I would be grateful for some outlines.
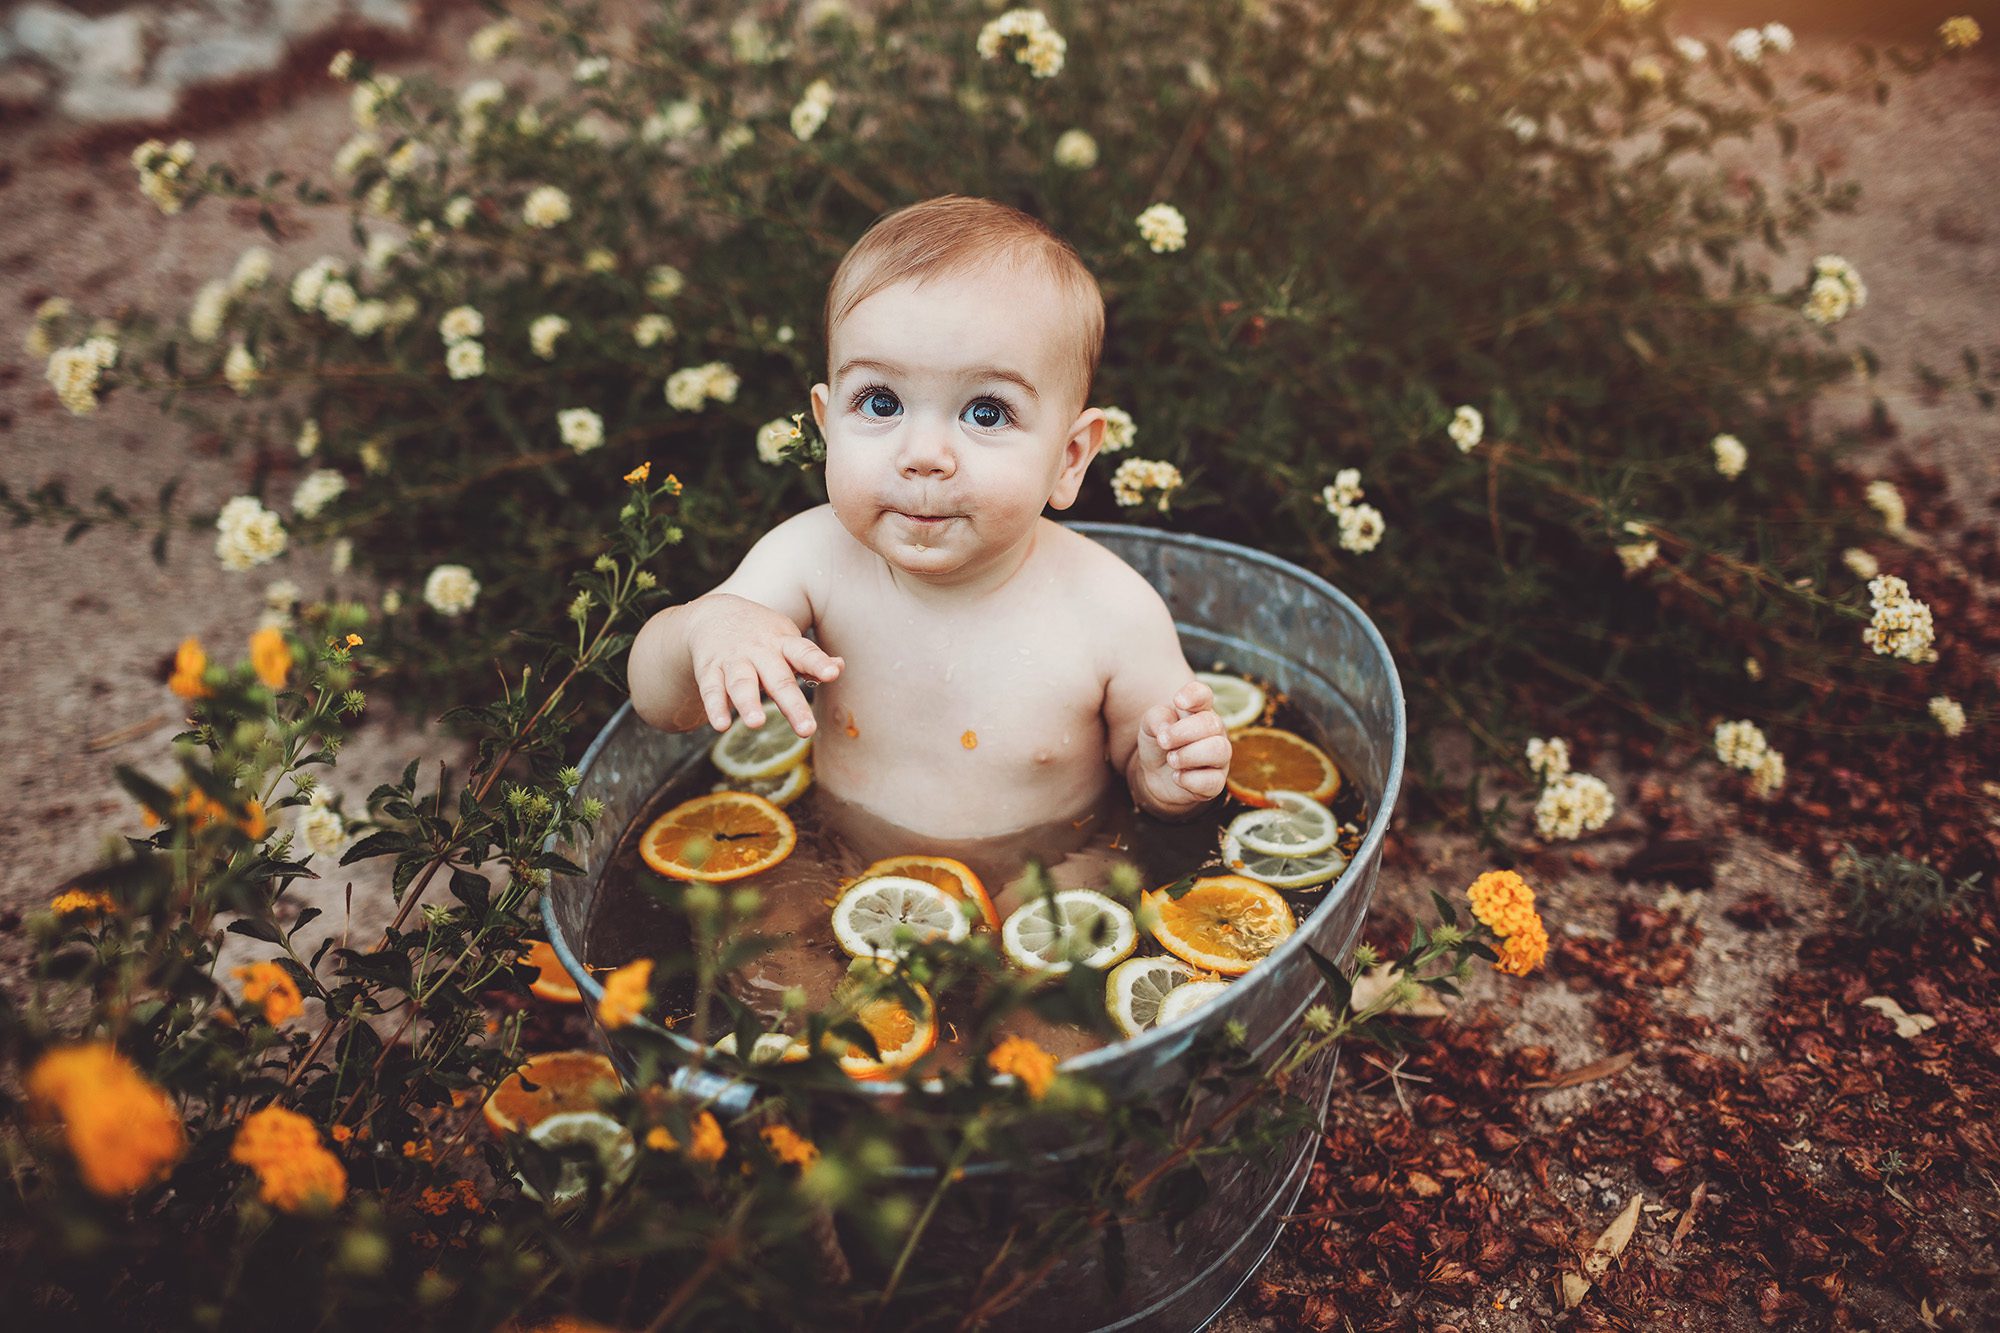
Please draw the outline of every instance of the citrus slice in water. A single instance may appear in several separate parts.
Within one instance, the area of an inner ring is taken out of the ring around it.
[[[811,764],[802,762],[786,769],[775,777],[762,779],[726,779],[712,787],[713,792],[737,791],[759,796],[782,808],[798,798],[811,786],[813,778]]]
[[[751,1065],[798,1062],[810,1057],[810,1049],[802,1040],[784,1033],[767,1032],[759,1035],[753,1044],[747,1063]],[[718,1053],[737,1056],[738,1044],[736,1034],[732,1032],[723,1035],[714,1042],[713,1049]]]
[[[930,882],[954,897],[976,904],[987,926],[998,930],[1001,921],[990,896],[978,875],[962,862],[949,857],[909,854],[886,858],[873,863],[861,873],[860,880],[883,876],[902,876]]]
[[[607,1056],[594,1051],[574,1050],[535,1054],[497,1086],[483,1107],[483,1118],[495,1133],[520,1132],[530,1129],[550,1116],[571,1111],[597,1111],[599,1090],[608,1095],[616,1092],[620,1082],[615,1068]]]
[[[917,1007],[914,1011],[895,995],[876,996],[861,1003],[854,1017],[875,1040],[880,1056],[871,1059],[864,1050],[833,1035],[829,1040],[835,1050],[843,1052],[837,1057],[840,1068],[852,1078],[867,1080],[886,1077],[917,1062],[936,1045],[937,1032],[934,1006],[927,992],[916,986]]]
[[[1264,793],[1271,801],[1267,807],[1250,811],[1232,820],[1226,832],[1250,851],[1272,857],[1303,857],[1323,852],[1332,847],[1338,834],[1338,821],[1326,805],[1298,791],[1271,790]]]
[[[1242,677],[1212,672],[1196,672],[1194,678],[1209,686],[1214,697],[1214,708],[1227,730],[1233,731],[1257,722],[1263,714],[1266,704],[1266,694],[1260,687]]]
[[[1231,734],[1232,758],[1226,786],[1231,795],[1247,804],[1261,807],[1274,805],[1270,793],[1277,790],[1294,791],[1321,802],[1331,801],[1340,788],[1341,774],[1328,754],[1294,733],[1278,728],[1248,727]]]
[[[574,1144],[587,1145],[597,1158],[605,1189],[613,1188],[629,1178],[636,1158],[636,1148],[630,1132],[613,1117],[596,1110],[556,1113],[545,1118],[528,1131],[528,1137],[543,1146],[553,1149]],[[564,1210],[583,1200],[590,1189],[588,1168],[580,1161],[564,1161],[546,1202],[532,1184],[516,1173],[524,1194],[556,1211]]]
[[[1229,989],[1228,983],[1211,980],[1196,980],[1178,987],[1161,1002],[1155,1025],[1163,1027],[1211,1003]]]
[[[765,725],[752,729],[740,716],[716,742],[710,752],[711,761],[727,776],[741,780],[772,778],[805,761],[811,746],[811,739],[797,735],[787,720],[773,708],[767,707]]]
[[[1273,856],[1251,850],[1234,834],[1233,830],[1224,834],[1222,842],[1222,859],[1229,870],[1276,888],[1298,890],[1322,884],[1337,878],[1346,868],[1348,861],[1346,854],[1338,848],[1330,847],[1316,854],[1296,856]]]
[[[1026,969],[1066,972],[1076,963],[1095,969],[1108,968],[1129,956],[1138,942],[1133,912],[1103,894],[1087,889],[1073,889],[1030,900],[1007,919],[1002,930],[1002,947],[1011,961]]]
[[[845,891],[833,910],[832,923],[836,939],[851,956],[894,959],[915,945],[940,938],[958,943],[970,933],[969,905],[932,883],[910,877],[890,875],[864,879]]]
[[[1112,970],[1106,980],[1106,1008],[1113,1020],[1127,1037],[1135,1037],[1156,1024],[1162,1002],[1174,990],[1196,979],[1197,974],[1185,964],[1172,957],[1151,956],[1127,959]]]
[[[530,992],[538,998],[557,1003],[577,1004],[582,1002],[581,992],[562,964],[554,949],[547,941],[536,940],[531,942],[528,952],[523,961],[537,970],[537,976],[530,984]]]
[[[796,829],[789,818],[770,801],[750,793],[727,791],[694,798],[659,816],[642,834],[639,851],[647,865],[662,875],[680,879],[717,882],[742,878],[776,866],[791,854],[797,842]]]
[[[1177,900],[1162,889],[1148,893],[1145,900],[1156,916],[1154,935],[1168,951],[1196,967],[1227,976],[1244,974],[1296,930],[1296,921],[1285,899],[1268,885],[1240,874],[1201,878]]]

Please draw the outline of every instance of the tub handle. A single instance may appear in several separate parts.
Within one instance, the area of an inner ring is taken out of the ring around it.
[[[750,1082],[723,1077],[692,1065],[682,1065],[675,1068],[667,1080],[669,1088],[675,1093],[709,1104],[723,1118],[734,1120],[748,1113],[757,1097],[757,1087]]]

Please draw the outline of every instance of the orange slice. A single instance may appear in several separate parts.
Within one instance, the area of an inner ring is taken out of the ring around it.
[[[771,801],[747,792],[722,791],[688,800],[657,818],[642,835],[639,852],[647,865],[662,875],[677,879],[717,882],[739,879],[767,870],[785,860],[797,845],[797,832],[791,820]]]
[[[976,903],[987,926],[998,930],[1001,921],[990,895],[977,874],[961,861],[946,857],[916,854],[906,854],[883,859],[871,864],[857,877],[857,881],[884,876],[898,876],[916,879],[936,886],[960,900]]]
[[[1278,790],[1295,791],[1323,803],[1331,801],[1341,786],[1341,773],[1327,753],[1292,732],[1277,728],[1248,727],[1230,734],[1232,754],[1226,789],[1237,799],[1252,806],[1267,807],[1276,803],[1268,793]]]
[[[863,1002],[854,1017],[874,1038],[881,1058],[871,1058],[861,1049],[836,1037],[831,1039],[836,1049],[846,1047],[837,1060],[843,1072],[860,1081],[886,1078],[918,1061],[936,1045],[937,1031],[934,1006],[927,992],[918,987],[919,1010],[913,1014],[897,996],[882,995]]]
[[[607,1056],[594,1051],[575,1050],[536,1054],[498,1085],[485,1104],[482,1115],[494,1133],[525,1132],[553,1114],[599,1110],[598,1089],[613,1092],[620,1086],[617,1071]]]
[[[531,993],[539,998],[558,1003],[578,1004],[582,1001],[581,992],[567,972],[552,946],[547,941],[537,940],[532,942],[524,961],[537,969],[538,975],[530,985]]]
[[[1275,889],[1245,876],[1227,875],[1199,879],[1180,899],[1172,899],[1163,888],[1144,895],[1156,923],[1150,928],[1167,951],[1196,967],[1227,976],[1243,975],[1297,929],[1292,909]]]

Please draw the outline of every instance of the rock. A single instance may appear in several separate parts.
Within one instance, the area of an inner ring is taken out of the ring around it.
[[[415,33],[419,17],[416,6],[411,0],[360,0],[355,9],[356,17],[365,23],[406,36]]]
[[[267,72],[278,67],[284,59],[285,51],[282,41],[275,35],[259,33],[212,37],[168,48],[155,60],[153,82],[177,89]]]
[[[294,44],[316,35],[344,21],[349,16],[349,5],[343,0],[272,0],[270,18],[288,44]]]
[[[85,46],[72,73],[72,78],[80,82],[137,84],[144,75],[146,38],[150,11],[138,10],[113,15],[92,23],[84,33]]]
[[[63,113],[80,120],[98,123],[129,121],[151,122],[165,120],[174,112],[178,98],[176,89],[155,84],[132,86],[80,83],[64,89],[59,106]]]
[[[29,3],[15,12],[12,23],[12,35],[21,48],[66,71],[74,66],[83,49],[85,32],[92,26],[92,21],[67,9],[44,3]]]

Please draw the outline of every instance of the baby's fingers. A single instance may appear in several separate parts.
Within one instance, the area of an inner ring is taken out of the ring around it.
[[[774,653],[758,659],[758,666],[765,690],[797,735],[803,738],[811,736],[816,726],[814,715],[797,682],[792,664],[779,654]]]
[[[742,660],[729,664],[724,670],[724,683],[730,700],[747,725],[754,729],[762,726],[766,720],[757,671],[749,661]]]
[[[1223,790],[1226,780],[1226,771],[1218,767],[1203,767],[1192,769],[1174,771],[1173,776],[1177,784],[1192,795],[1205,800],[1215,797]]]
[[[1209,767],[1220,769],[1226,767],[1231,755],[1231,746],[1227,739],[1221,736],[1211,736],[1190,743],[1168,752],[1168,764],[1175,769],[1188,770]]]
[[[785,659],[793,668],[823,683],[837,678],[844,666],[844,659],[830,655],[813,642],[801,636],[784,642],[781,648]]]
[[[1174,698],[1174,704],[1182,714],[1192,714],[1212,707],[1214,698],[1212,690],[1207,684],[1199,680],[1191,680],[1178,691]]]
[[[727,731],[731,721],[731,713],[721,667],[712,667],[698,675],[697,683],[705,714],[712,728],[718,732]]]

